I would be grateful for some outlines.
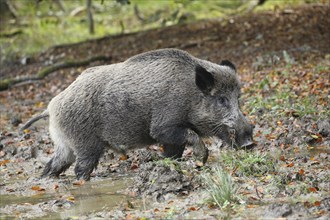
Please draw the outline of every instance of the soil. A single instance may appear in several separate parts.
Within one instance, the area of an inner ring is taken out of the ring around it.
[[[329,159],[330,155],[330,116],[326,114],[308,114],[301,116],[289,109],[283,114],[276,116],[269,114],[267,108],[261,107],[248,116],[256,125],[254,138],[258,143],[252,152],[268,153],[274,157],[279,169],[276,174],[269,172],[263,176],[242,176],[239,172],[231,171],[234,181],[240,184],[240,194],[244,196],[243,203],[232,206],[220,208],[206,202],[209,197],[204,184],[199,177],[202,172],[217,165],[220,158],[231,150],[222,146],[221,140],[206,140],[210,153],[209,161],[204,168],[193,159],[192,149],[187,148],[182,159],[178,161],[161,160],[161,146],[149,146],[145,149],[131,151],[126,155],[118,155],[109,150],[102,157],[97,170],[93,172],[91,182],[75,181],[72,167],[58,179],[38,179],[41,171],[54,152],[53,145],[47,129],[47,121],[39,121],[21,135],[17,129],[33,115],[42,111],[51,99],[70,84],[86,67],[56,71],[42,80],[20,84],[0,93],[1,128],[0,145],[0,191],[1,195],[0,210],[1,218],[8,219],[22,218],[99,219],[129,219],[160,218],[201,219],[244,218],[248,219],[265,218],[308,219],[313,218],[328,219],[330,215]],[[27,63],[17,59],[3,65],[0,70],[0,79],[26,75],[33,75],[46,66],[67,60],[80,60],[99,55],[112,56],[112,63],[123,61],[133,55],[154,49],[173,47],[186,50],[197,57],[215,62],[225,59],[234,61],[238,67],[243,84],[243,102],[256,95],[251,88],[263,78],[287,67],[288,58],[283,55],[285,50],[293,60],[290,67],[295,81],[308,79],[312,83],[321,83],[304,71],[314,72],[312,66],[320,64],[330,67],[330,5],[315,5],[244,15],[221,20],[203,21],[130,34],[106,37],[75,44],[55,46],[40,54],[30,57],[22,57]],[[330,75],[328,67],[322,80],[323,87],[313,89],[318,94],[320,111],[329,110],[330,86]],[[99,61],[89,65],[94,66],[107,64]],[[297,90],[297,95],[304,95],[305,89]],[[270,184],[270,180],[276,179],[278,184]],[[273,91],[267,90],[266,95]]]

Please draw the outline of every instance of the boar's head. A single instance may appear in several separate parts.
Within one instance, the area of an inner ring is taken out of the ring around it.
[[[194,130],[202,136],[217,136],[229,145],[236,147],[251,147],[253,144],[253,125],[249,123],[242,113],[239,105],[240,87],[240,83],[237,76],[235,66],[229,61],[222,61],[220,65],[202,67],[202,65],[197,65],[195,69],[195,83],[199,90],[198,97],[193,103],[190,114],[190,120]]]

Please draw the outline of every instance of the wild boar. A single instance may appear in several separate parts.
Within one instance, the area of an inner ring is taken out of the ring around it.
[[[186,145],[194,146],[194,153],[197,158],[205,163],[209,153],[200,138],[211,136],[216,136],[232,146],[247,146],[252,145],[253,126],[246,120],[239,107],[240,84],[236,72],[235,66],[230,61],[223,61],[219,64],[199,59],[182,50],[174,49],[162,49],[136,55],[121,63],[90,68],[86,70],[66,89],[51,100],[46,110],[40,115],[27,122],[21,129],[25,129],[37,120],[49,116],[49,131],[55,147],[55,153],[53,157],[47,164],[41,176],[57,176],[68,168],[76,161],[75,170],[76,178],[88,180],[92,171],[96,168],[100,157],[106,148],[110,148],[115,151],[124,153],[129,149],[138,148],[158,143],[164,146],[164,156],[176,158],[181,157]]]

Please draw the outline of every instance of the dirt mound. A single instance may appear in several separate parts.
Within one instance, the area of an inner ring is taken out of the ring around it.
[[[188,194],[188,192],[198,187],[199,185],[195,175],[192,175],[194,171],[190,172],[190,175],[187,175],[187,171],[183,172],[181,166],[184,166],[183,162],[180,163],[176,161],[165,159],[165,160],[153,162],[149,162],[141,165],[139,171],[134,180],[131,190],[139,195],[150,195],[158,200],[163,200],[165,195],[169,193],[180,194]],[[189,170],[191,171],[191,167]]]

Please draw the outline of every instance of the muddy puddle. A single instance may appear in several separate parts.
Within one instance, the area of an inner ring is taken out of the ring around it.
[[[0,204],[0,218],[3,219],[31,218],[36,219],[66,219],[89,214],[94,212],[107,211],[115,209],[115,207],[128,201],[134,201],[126,195],[125,196],[124,191],[132,182],[131,178],[126,176],[122,176],[114,178],[108,178],[104,180],[100,179],[84,183],[83,185],[63,184],[59,185],[62,189],[58,192],[38,191],[33,195],[29,196],[10,195],[1,195]]]

